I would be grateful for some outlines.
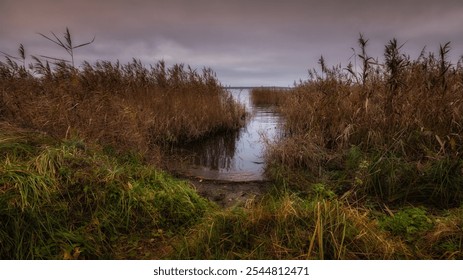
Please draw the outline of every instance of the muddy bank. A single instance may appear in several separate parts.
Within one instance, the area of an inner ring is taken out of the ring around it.
[[[269,190],[271,184],[267,181],[254,181],[246,182],[224,181],[208,180],[200,178],[191,177],[187,178],[182,178],[189,181],[194,187],[200,195],[212,201],[225,208],[236,206],[247,206],[260,197]]]

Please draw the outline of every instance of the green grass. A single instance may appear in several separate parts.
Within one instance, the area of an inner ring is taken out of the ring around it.
[[[340,197],[336,192],[336,182],[310,183],[304,188],[312,191],[296,191],[289,184],[275,183],[264,196],[242,206],[223,209],[199,196],[189,183],[176,179],[144,162],[143,157],[134,153],[114,155],[112,151],[78,139],[58,141],[41,134],[18,130],[2,131],[0,135],[0,258],[5,259],[396,259],[462,259],[463,223],[462,207],[439,211],[416,207],[378,211],[378,204],[369,207],[368,201],[355,200],[357,193],[346,193]],[[351,155],[350,169],[368,169],[360,157]]]
[[[302,198],[290,192],[269,195],[249,209],[238,208],[218,213],[192,229],[189,234],[180,245],[180,258],[193,259],[390,259],[407,257],[407,250],[400,241],[396,243],[372,221],[368,221],[368,212],[364,209],[355,209],[341,200],[333,199],[329,200],[320,198]]]
[[[1,218],[0,239],[1,244],[0,255],[2,259],[51,259],[74,258],[86,259],[144,258],[144,255],[128,256],[121,252],[128,236],[131,240],[129,246],[136,247],[145,240],[152,240],[151,246],[165,247],[163,238],[178,234],[199,221],[209,211],[215,207],[197,194],[188,183],[174,179],[170,176],[134,160],[126,161],[109,156],[93,147],[86,147],[79,141],[50,142],[44,141],[30,145],[23,141],[25,136],[11,136],[1,133],[0,150],[4,151],[1,158],[0,175],[0,214]],[[156,257],[156,252],[144,252]],[[6,147],[17,147],[6,152]]]

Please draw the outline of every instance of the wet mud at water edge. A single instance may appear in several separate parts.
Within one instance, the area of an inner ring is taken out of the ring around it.
[[[255,201],[259,200],[263,194],[267,192],[269,187],[270,182],[264,181],[243,182],[223,181],[214,181],[195,178],[186,178],[188,180],[200,195],[212,201],[225,208],[236,206],[250,206]]]
[[[244,127],[234,133],[230,133],[219,135],[194,143],[182,147],[178,147],[172,150],[171,155],[176,159],[170,162],[170,169],[174,169],[178,173],[190,177],[197,177],[209,180],[242,182],[259,181],[266,181],[264,173],[265,167],[265,142],[275,140],[279,135],[279,127],[281,123],[281,118],[277,111],[276,107],[270,104],[253,104],[250,90],[234,90],[230,92],[235,99],[245,105],[248,113]]]

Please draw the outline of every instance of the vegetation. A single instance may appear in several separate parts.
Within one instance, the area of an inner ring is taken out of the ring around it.
[[[252,104],[254,104],[254,106],[276,106],[280,105],[284,98],[284,93],[286,90],[278,88],[268,88],[263,87],[259,88],[254,88],[251,90],[251,94]]]
[[[160,168],[163,164],[162,151],[171,146],[205,138],[221,131],[232,131],[240,127],[245,112],[220,85],[210,68],[200,72],[181,65],[167,67],[163,61],[147,68],[136,60],[124,65],[109,62],[83,63],[80,68],[65,60],[35,56],[29,68],[24,46],[20,45],[18,57],[7,55],[0,68],[0,258],[5,259],[406,259],[463,259],[463,180],[462,103],[463,69],[461,64],[452,65],[447,59],[449,44],[442,45],[438,55],[423,53],[416,61],[401,53],[399,43],[392,39],[385,48],[384,63],[368,57],[366,38],[359,38],[361,71],[353,66],[328,68],[320,58],[321,73],[311,69],[310,79],[289,90],[254,89],[252,97],[257,104],[277,105],[285,121],[283,137],[267,149],[268,173],[274,179],[265,195],[232,208],[223,209],[201,197],[188,182],[174,178]],[[73,62],[74,50],[91,42],[75,45],[67,29],[61,48],[66,48]],[[54,35],[46,39],[59,43],[58,36]]]
[[[279,182],[300,193],[317,194],[317,186],[326,186],[326,191],[345,198],[352,203],[366,207],[375,213],[372,218],[381,222],[381,229],[401,237],[404,241],[417,243],[428,232],[443,225],[434,224],[446,220],[439,218],[433,219],[431,212],[447,215],[446,209],[461,209],[463,198],[463,138],[462,98],[463,86],[463,66],[460,60],[455,66],[448,61],[449,43],[442,45],[437,55],[423,51],[416,61],[401,52],[399,43],[394,39],[385,46],[383,63],[368,56],[367,47],[368,40],[361,36],[359,42],[360,71],[351,64],[346,68],[336,67],[328,68],[323,57],[319,61],[321,72],[314,70],[309,71],[310,79],[299,84],[289,92],[279,94],[285,97],[279,108],[285,120],[283,129],[286,136],[268,148],[269,174]],[[452,246],[455,251],[443,253],[461,258],[461,231]],[[450,218],[461,221],[461,210],[450,210],[458,216]],[[413,248],[415,257],[423,257],[421,249]]]
[[[244,205],[223,209],[199,196],[189,183],[176,179],[152,166],[143,162],[142,156],[132,153],[115,155],[106,149],[75,138],[59,141],[44,134],[15,127],[2,122],[0,137],[0,258],[5,259],[258,259],[396,259],[419,258],[447,259],[462,258],[463,207],[433,213],[422,207],[408,207],[401,210],[379,210],[366,204],[353,203],[351,195],[338,196],[322,183],[312,184],[313,193],[307,194],[284,188],[277,183],[263,198],[248,202]]]
[[[161,61],[147,68],[138,59],[124,65],[117,62],[99,61],[94,64],[85,61],[79,69],[65,60],[54,58],[31,56],[33,62],[27,68],[25,48],[21,45],[19,51],[20,57],[6,55],[6,62],[0,62],[0,86],[2,93],[0,100],[0,119],[25,127],[45,132],[59,139],[63,138],[76,137],[102,144],[118,151],[136,151],[150,153],[150,158],[159,160],[159,146],[194,141],[222,131],[232,131],[240,128],[245,113],[244,107],[233,100],[228,92],[223,89],[211,69],[205,68],[201,71],[179,64],[168,67]],[[73,49],[83,45],[74,46],[68,29],[62,41],[53,34],[71,56],[73,64]],[[48,60],[53,58],[53,64]]]
[[[343,192],[347,189],[355,191],[359,195],[371,195],[383,202],[400,204],[418,202],[443,208],[460,205],[463,198],[463,184],[462,163],[463,141],[461,137],[463,129],[461,93],[463,89],[463,69],[460,63],[453,67],[446,59],[449,48],[448,44],[441,47],[439,56],[422,54],[417,60],[410,60],[409,56],[401,54],[396,40],[391,40],[385,48],[384,65],[373,61],[366,56],[363,43],[360,58],[365,60],[361,77],[351,69],[345,73],[339,66],[328,70],[321,58],[322,77],[312,70],[312,79],[297,86],[287,97],[280,108],[285,120],[286,138],[270,150],[269,161],[292,171],[301,170],[309,181],[316,181],[327,177],[337,180]]]
[[[76,139],[57,141],[47,136],[29,132],[2,124],[0,139],[0,259],[91,259],[146,258],[161,257],[168,252],[169,244],[165,242],[173,235],[183,233],[185,229],[199,221],[214,206],[201,197],[185,182],[177,181],[165,173],[142,164],[141,158],[133,154],[116,158],[103,152],[103,150]]]
[[[345,201],[320,197],[301,197],[291,192],[285,191],[276,191],[265,197],[262,201],[247,209],[237,208],[216,213],[210,217],[192,231],[193,238],[185,239],[179,250],[181,258],[206,259],[356,259],[384,259],[409,257],[406,246],[379,229],[377,224],[368,219],[368,210],[360,209],[351,206]]]

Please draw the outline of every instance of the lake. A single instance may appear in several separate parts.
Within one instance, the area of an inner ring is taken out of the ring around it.
[[[265,180],[264,170],[265,166],[264,160],[266,141],[274,141],[279,135],[279,127],[281,119],[275,106],[271,105],[254,104],[251,97],[251,89],[235,89],[229,90],[233,97],[239,102],[245,105],[248,114],[245,126],[235,133],[228,133],[225,135],[220,135],[177,149],[173,151],[177,158],[181,158],[176,164],[175,168],[179,172],[185,175],[198,177],[211,180],[232,181],[256,181]]]

